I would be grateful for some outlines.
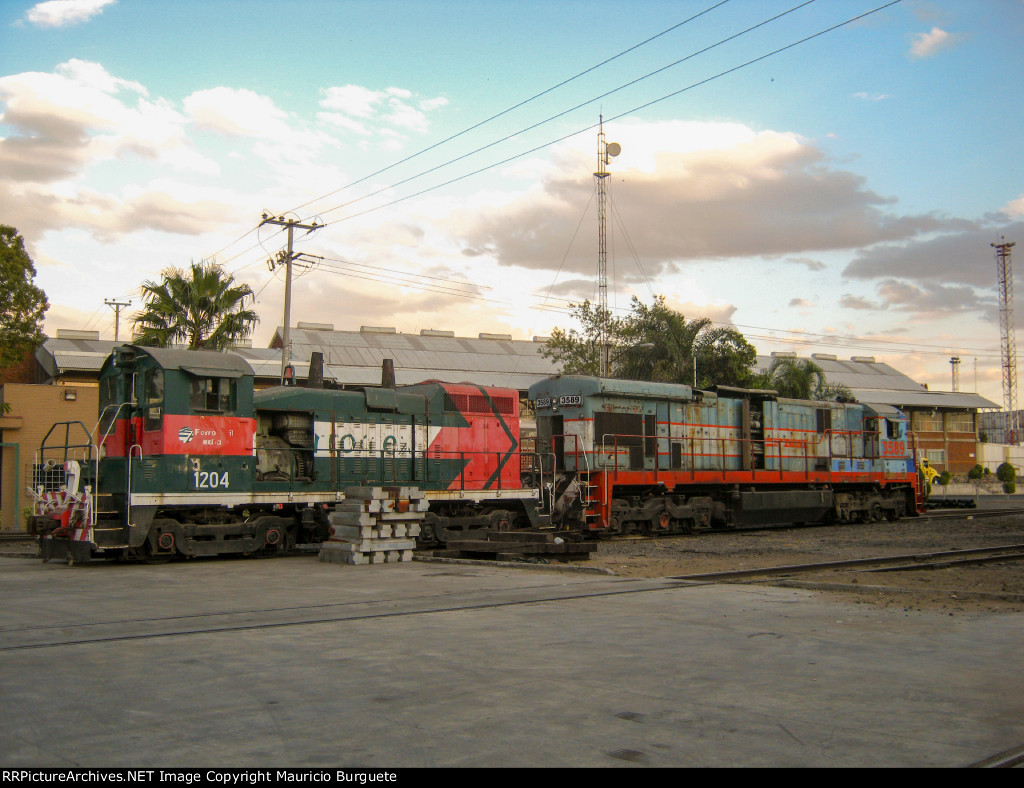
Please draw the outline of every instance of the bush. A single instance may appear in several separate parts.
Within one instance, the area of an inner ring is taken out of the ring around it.
[[[973,480],[978,480],[982,478],[985,473],[985,469],[981,464],[977,464],[971,469],[970,469],[967,475],[968,479]]]
[[[938,484],[944,487],[948,485],[952,479],[952,475],[948,470],[944,470],[940,475],[937,480]]]
[[[1010,463],[1004,462],[996,469],[996,479],[1005,483],[1014,483],[1016,480],[1016,470]]]
[[[1015,482],[1003,482],[1003,489],[1006,494],[1014,494],[1016,489]]]

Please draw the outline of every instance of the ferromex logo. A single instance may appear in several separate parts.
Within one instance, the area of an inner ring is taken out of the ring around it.
[[[178,433],[179,440],[183,443],[189,443],[193,440],[194,434],[192,428],[186,426],[181,428]]]

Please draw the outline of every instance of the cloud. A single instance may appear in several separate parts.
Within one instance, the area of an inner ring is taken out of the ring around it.
[[[844,277],[863,280],[888,278],[893,277],[921,283],[941,281],[958,283],[986,289],[995,287],[996,279],[993,251],[990,245],[1001,235],[1024,238],[1024,220],[995,227],[988,224],[962,222],[962,232],[941,234],[934,237],[898,245],[881,245],[860,251],[843,272]]]
[[[853,94],[854,97],[861,100],[870,101],[882,101],[893,97],[889,94],[858,92]]]
[[[1020,216],[1024,216],[1024,195],[1021,196],[1010,202],[1003,208],[1003,212],[1009,216],[1013,217]]]
[[[901,215],[891,201],[870,190],[861,176],[835,168],[815,145],[793,134],[752,130],[739,124],[676,123],[627,125],[618,130],[623,149],[608,180],[613,210],[608,227],[626,226],[646,275],[654,276],[679,263],[704,259],[794,255],[794,261],[819,271],[819,266],[805,255],[832,250],[856,249],[881,242],[902,240],[956,226],[934,215]],[[576,148],[557,150],[552,167],[540,175],[539,187],[504,204],[468,210],[455,221],[463,230],[465,248],[476,253],[487,249],[501,264],[552,270],[562,258],[594,190],[589,139]],[[564,270],[591,272],[596,255],[596,240],[577,241],[567,255]]]
[[[186,118],[166,101],[149,99],[147,90],[138,83],[113,77],[98,64],[72,59],[56,68],[54,73],[27,72],[0,78],[0,123],[12,128],[14,133],[0,140],[0,178],[21,182],[49,183],[76,177],[88,166],[103,161],[140,157],[187,170],[209,172],[215,169],[211,162],[202,159],[190,145],[185,136]]]
[[[790,264],[801,265],[806,267],[811,271],[820,271],[826,269],[826,265],[819,260],[805,257],[791,257],[785,259],[783,262]]]
[[[890,308],[914,313],[919,317],[940,317],[944,315],[959,313],[978,312],[994,318],[997,305],[994,295],[980,294],[969,286],[950,286],[937,282],[928,282],[914,285],[905,281],[887,278],[878,284],[877,291],[882,301],[883,308]]]
[[[931,57],[955,46],[963,40],[963,35],[949,33],[937,27],[933,27],[930,32],[915,34],[910,48],[910,56],[920,59]]]
[[[185,111],[199,128],[215,131],[226,136],[239,136],[265,138],[272,138],[287,130],[287,113],[276,107],[271,99],[249,90],[219,87],[192,93],[183,102]]]
[[[378,130],[376,126],[383,125],[406,131],[422,133],[429,129],[427,115],[447,105],[448,100],[443,97],[414,99],[412,91],[396,87],[390,87],[383,90],[373,90],[362,86],[350,85],[330,87],[323,90],[320,105],[324,111],[317,115],[320,120],[358,135],[368,136]]]
[[[217,226],[213,218],[232,215],[230,204],[208,196],[182,196],[172,183],[148,187],[140,182],[140,174],[151,170],[162,175],[171,172],[209,176],[219,174],[218,164],[200,154],[188,138],[189,119],[166,100],[150,98],[144,85],[109,74],[99,63],[71,59],[50,73],[28,72],[0,78],[0,124],[12,131],[0,140],[0,211],[22,230],[38,239],[45,230],[73,227],[88,229],[96,238],[110,242],[130,231],[153,229],[189,234],[203,232]],[[119,194],[102,194],[94,188],[83,188],[82,181],[97,167],[117,168],[124,162],[132,166],[133,185]]]
[[[844,308],[858,310],[880,310],[886,308],[882,305],[878,304],[874,304],[862,297],[845,294],[840,299],[840,306]]]
[[[106,6],[113,4],[117,0],[50,0],[35,5],[27,11],[26,18],[31,24],[45,28],[53,28],[82,23],[101,13]]]

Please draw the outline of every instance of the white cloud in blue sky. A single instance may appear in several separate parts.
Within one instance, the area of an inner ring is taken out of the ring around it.
[[[925,58],[932,57],[955,46],[962,40],[962,36],[952,34],[937,27],[933,27],[930,31],[915,34],[910,48],[910,55],[915,58]]]
[[[27,11],[25,17],[31,24],[45,28],[55,28],[78,24],[86,21],[103,11],[105,7],[112,5],[117,0],[48,0],[32,7]]]

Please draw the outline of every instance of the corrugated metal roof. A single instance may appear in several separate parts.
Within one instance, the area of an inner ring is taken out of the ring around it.
[[[347,384],[379,384],[382,359],[391,358],[395,361],[397,382],[404,385],[431,379],[527,389],[532,384],[559,371],[554,363],[539,354],[545,345],[533,341],[307,329],[291,329],[292,361],[299,379],[307,378],[310,355],[314,351],[325,354],[325,377]],[[895,406],[996,409],[1000,406],[974,393],[931,391],[887,364],[877,362],[817,358],[812,360],[821,367],[829,381],[848,386],[859,401]],[[109,340],[57,339],[47,339],[37,355],[41,365],[53,376],[72,371],[98,371],[111,350],[122,343]],[[247,361],[258,378],[273,379],[280,374],[280,350],[272,348],[240,348],[233,351]],[[756,369],[767,369],[773,360],[770,356],[758,356]]]
[[[870,404],[885,404],[900,407],[920,407],[962,409],[999,409],[998,405],[977,394],[960,392],[944,392],[921,390],[915,392],[899,391],[890,391],[874,389],[867,390],[851,389],[858,401]]]
[[[379,380],[379,368],[384,358],[393,358],[399,380],[414,382],[428,378],[456,382],[467,380],[494,385],[501,385],[524,389],[541,378],[557,373],[557,366],[539,354],[544,344],[523,340],[481,339],[414,335],[410,334],[290,329],[289,337],[298,374],[300,363],[307,363],[312,352],[323,352],[326,375],[328,369],[342,371],[335,377],[341,382],[366,382],[348,380],[358,369],[371,367],[375,369],[374,380]]]

